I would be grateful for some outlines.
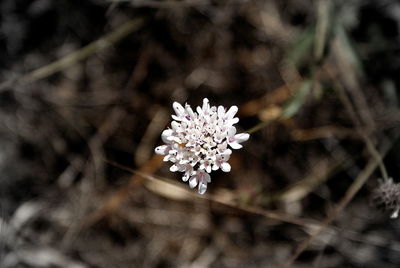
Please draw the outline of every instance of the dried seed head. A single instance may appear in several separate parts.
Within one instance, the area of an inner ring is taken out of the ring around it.
[[[400,183],[394,183],[391,177],[388,181],[380,181],[379,187],[373,191],[372,196],[372,201],[375,206],[379,209],[383,211],[391,213],[391,218],[397,218],[399,213],[400,207]]]

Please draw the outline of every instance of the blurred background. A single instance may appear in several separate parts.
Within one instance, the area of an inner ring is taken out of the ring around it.
[[[371,196],[382,176],[381,156],[388,174],[395,182],[399,180],[399,130],[400,4],[394,0],[220,0],[88,0],[84,1],[18,0],[1,0],[0,9],[0,267],[26,267],[120,268],[127,267],[303,267],[400,267],[400,222],[370,205]],[[170,124],[173,101],[198,106],[206,96],[212,105],[239,106],[239,131],[252,130],[252,135],[241,150],[235,151],[230,160],[231,173],[214,172],[206,195],[200,196],[181,181],[181,174],[169,172],[169,165],[153,154],[155,147],[161,144],[160,133]]]

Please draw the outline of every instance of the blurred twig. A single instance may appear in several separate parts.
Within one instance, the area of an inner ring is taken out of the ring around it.
[[[330,9],[331,1],[327,0],[321,0],[317,1],[317,20],[315,38],[314,56],[317,61],[321,59],[323,54],[327,38],[329,27],[330,17],[329,19],[330,13]]]
[[[349,97],[346,93],[342,85],[337,81],[332,78],[332,81],[338,94],[340,98],[351,118],[356,126],[356,129],[358,133],[364,141],[369,152],[376,160],[379,166],[383,179],[388,180],[389,178],[388,174],[386,169],[381,155],[375,147],[373,143],[366,133],[362,130],[361,121],[358,119],[355,108],[353,106]]]
[[[143,19],[133,19],[118,27],[115,30],[101,38],[70,54],[54,62],[42,67],[35,70],[23,76],[18,79],[15,79],[10,82],[6,81],[0,85],[0,90],[6,89],[9,85],[15,83],[19,83],[23,85],[42,79],[62,70],[72,66],[78,62],[104,49],[109,47],[113,44],[119,41],[131,33],[138,30],[143,24]]]

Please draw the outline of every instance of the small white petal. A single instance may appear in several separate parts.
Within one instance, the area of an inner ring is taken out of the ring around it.
[[[243,146],[235,141],[228,144],[230,145],[232,149],[239,149],[243,147]]]
[[[182,121],[182,118],[175,115],[171,115],[172,118],[177,121]]]
[[[228,135],[229,137],[233,137],[236,133],[236,128],[232,126],[230,127],[229,127],[228,131]]]
[[[172,165],[170,168],[171,173],[172,172],[175,172],[179,170],[177,166],[176,165]]]
[[[192,176],[189,180],[189,187],[192,188],[196,187],[198,182],[197,183],[197,179],[196,176]]]
[[[210,165],[209,164],[206,168],[206,172],[209,173],[211,173],[212,169]]]
[[[233,125],[239,122],[239,118],[235,117],[237,118],[230,119],[226,121],[226,124],[231,125]]]
[[[177,102],[174,102],[173,104],[173,108],[177,116],[183,116],[185,114],[185,110],[182,105]]]
[[[196,116],[191,107],[189,106],[191,105],[186,105],[186,110],[188,114],[191,118],[192,119],[196,118]]]
[[[209,100],[206,98],[203,99],[203,104],[202,108],[203,112],[204,112],[208,111],[210,106],[209,105]]]
[[[218,108],[217,112],[219,117],[222,118],[225,114],[225,110],[223,106],[218,106]]]
[[[181,125],[177,122],[176,121],[172,121],[171,123],[171,127],[176,131],[180,129],[181,129]]]
[[[234,117],[238,110],[238,107],[236,106],[232,106],[226,113],[227,119],[232,119]]]
[[[230,172],[231,168],[230,164],[226,162],[225,162],[221,164],[221,170],[225,172]]]
[[[199,183],[198,192],[200,194],[204,194],[206,192],[207,188],[207,183],[201,182]]]
[[[162,145],[155,148],[155,153],[160,155],[164,155],[168,153],[169,148],[170,147],[166,145]]]
[[[187,172],[182,176],[182,180],[185,182],[188,181],[188,180],[190,176],[189,172]]]
[[[170,143],[170,140],[169,139],[173,133],[173,130],[171,129],[167,129],[163,131],[161,135],[161,137],[164,143]]]
[[[237,134],[234,136],[236,141],[240,143],[248,140],[250,136],[248,133],[239,133],[241,134]]]

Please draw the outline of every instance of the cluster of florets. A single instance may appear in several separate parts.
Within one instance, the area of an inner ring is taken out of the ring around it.
[[[377,208],[390,213],[392,218],[397,218],[400,210],[400,183],[394,183],[392,177],[387,180],[381,181],[379,187],[374,190],[372,195],[372,199],[373,203]]]
[[[169,161],[173,163],[169,170],[173,172],[179,171],[184,173],[182,177],[182,181],[188,181],[191,188],[198,186],[198,192],[203,195],[207,189],[207,183],[211,183],[210,172],[220,169],[225,172],[229,172],[231,167],[228,161],[232,152],[229,148],[236,149],[242,148],[241,143],[249,139],[249,134],[245,133],[236,134],[236,129],[233,125],[240,121],[235,115],[238,110],[238,106],[232,106],[227,110],[222,106],[210,106],[208,99],[204,98],[202,107],[198,106],[195,113],[187,103],[184,108],[181,104],[174,102],[172,107],[177,115],[172,115],[173,120],[170,128],[163,131],[161,136],[165,145],[159,146],[155,149],[156,154],[165,155],[164,161]]]

